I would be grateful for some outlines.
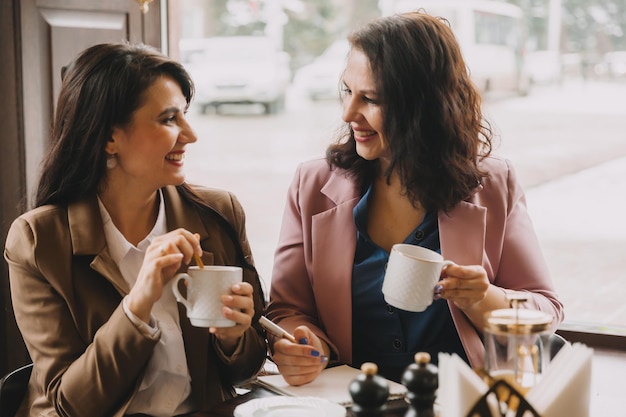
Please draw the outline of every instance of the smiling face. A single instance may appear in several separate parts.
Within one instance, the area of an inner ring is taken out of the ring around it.
[[[150,193],[166,185],[178,185],[184,181],[183,161],[186,145],[198,139],[186,119],[187,102],[178,83],[168,76],[157,77],[153,84],[144,92],[141,106],[133,113],[131,121],[127,126],[114,128],[112,136],[106,147],[107,154],[115,154],[117,158],[117,166],[108,170],[107,186],[117,186],[121,184]]]
[[[387,160],[391,155],[383,135],[383,113],[380,103],[380,99],[369,62],[366,55],[360,49],[352,48],[349,54],[345,71],[343,75],[343,87],[342,102],[343,112],[342,116],[343,120],[351,125],[356,143],[357,153],[366,160],[382,159]]]

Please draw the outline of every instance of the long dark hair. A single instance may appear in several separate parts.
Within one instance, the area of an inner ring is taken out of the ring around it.
[[[123,127],[130,122],[133,112],[142,105],[144,93],[159,76],[167,75],[178,83],[188,104],[193,100],[194,88],[191,78],[182,65],[148,46],[140,44],[113,43],[95,45],[83,51],[73,62],[63,69],[62,83],[51,133],[51,148],[44,159],[35,198],[35,207],[47,204],[65,204],[96,193],[99,185],[106,172],[106,157],[105,148],[115,126]]]
[[[415,205],[419,203],[427,210],[448,210],[469,196],[485,175],[477,166],[479,157],[489,155],[491,151],[492,132],[490,124],[482,117],[480,96],[470,78],[457,41],[448,24],[443,20],[418,11],[377,19],[351,34],[348,39],[352,47],[362,51],[367,57],[371,67],[383,115],[383,132],[391,152],[391,163],[385,174],[389,181],[392,171],[396,170],[408,196]],[[337,142],[327,149],[327,160],[331,165],[346,169],[364,191],[376,175],[379,168],[377,160],[367,161],[356,154],[356,143],[350,127],[346,123]]]

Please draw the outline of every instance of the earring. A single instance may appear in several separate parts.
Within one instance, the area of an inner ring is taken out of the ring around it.
[[[116,154],[108,154],[107,157],[106,165],[108,169],[111,169],[116,167],[117,165],[117,158]]]

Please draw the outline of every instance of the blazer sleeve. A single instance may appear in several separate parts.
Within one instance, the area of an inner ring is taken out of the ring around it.
[[[309,210],[307,202],[301,203],[301,199],[306,199],[318,189],[315,183],[307,183],[304,188],[302,174],[302,164],[296,172],[288,190],[279,238],[274,260],[269,304],[266,313],[269,319],[276,322],[290,332],[300,325],[305,325],[320,338],[326,342],[336,355],[337,349],[326,334],[321,325],[307,261],[311,258],[310,237],[306,233],[312,233],[311,222],[312,213],[303,213],[302,210]],[[271,339],[270,344],[275,340]]]
[[[564,319],[563,306],[558,297],[533,224],[527,208],[526,196],[509,161],[505,160],[507,167],[505,180],[507,192],[507,214],[502,240],[501,255],[498,269],[495,274],[494,284],[507,290],[524,291],[530,296],[525,307],[543,311],[554,317],[552,325],[554,331]]]
[[[104,323],[95,333],[93,340],[84,340],[77,326],[81,318],[73,317],[71,305],[91,302],[74,298],[72,287],[76,281],[88,280],[90,276],[72,276],[72,253],[69,238],[63,229],[62,222],[55,222],[56,230],[38,225],[37,219],[26,220],[22,217],[13,222],[8,234],[4,254],[9,266],[11,295],[17,323],[35,366],[33,376],[44,392],[37,395],[44,395],[60,416],[112,416],[128,401],[160,335],[146,337],[135,327],[125,314],[120,303],[113,304],[111,317],[102,317]],[[81,265],[73,265],[78,270],[89,270],[88,260]],[[50,239],[53,235],[59,237],[56,242]]]

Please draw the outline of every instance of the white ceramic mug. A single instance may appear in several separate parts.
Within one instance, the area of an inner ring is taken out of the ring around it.
[[[406,311],[419,312],[423,311],[433,302],[434,288],[439,280],[443,269],[448,266],[454,264],[454,262],[446,260],[438,253],[426,248],[409,244],[395,244],[392,248],[386,269],[382,289],[385,301],[389,304]]]
[[[223,304],[221,298],[222,294],[229,294],[233,285],[242,281],[242,267],[206,265],[203,269],[196,266],[189,267],[187,273],[180,273],[175,276],[172,283],[172,290],[177,301],[181,303],[186,307],[187,315],[192,325],[199,327],[231,327],[237,323],[225,318],[222,313]],[[184,280],[187,287],[186,298],[180,292],[178,286],[179,280]]]

